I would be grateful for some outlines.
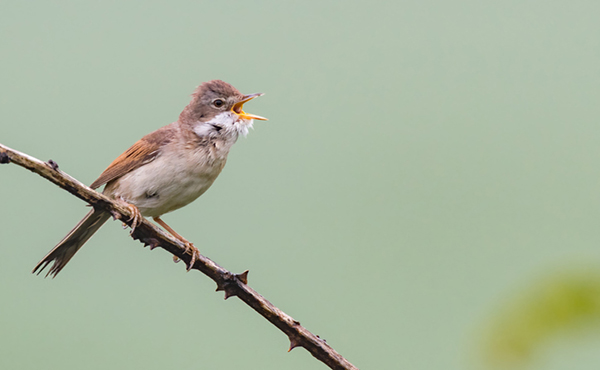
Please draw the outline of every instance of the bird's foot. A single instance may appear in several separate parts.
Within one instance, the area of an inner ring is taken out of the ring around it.
[[[128,203],[127,207],[131,213],[131,216],[128,221],[131,221],[131,228],[130,235],[132,235],[137,227],[142,223],[143,217],[137,207],[133,205]]]
[[[193,266],[200,256],[200,252],[199,251],[192,243],[188,241],[184,241],[185,251],[186,253],[190,253],[191,255],[191,259],[189,263],[188,265],[187,263],[187,271],[190,271]]]
[[[193,266],[200,256],[200,252],[199,251],[191,242],[181,240],[184,244],[186,253],[190,253],[192,257],[189,263],[187,266],[186,271],[190,271]],[[180,262],[181,259],[177,256],[173,256],[173,261],[176,263]]]

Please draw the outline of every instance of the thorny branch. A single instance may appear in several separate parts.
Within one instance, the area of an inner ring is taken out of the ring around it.
[[[327,344],[324,340],[313,334],[305,328],[297,321],[276,307],[246,284],[248,271],[238,274],[234,274],[220,266],[208,258],[201,255],[191,267],[200,271],[217,283],[217,291],[223,290],[225,294],[225,299],[236,296],[286,334],[290,341],[290,350],[296,347],[303,347],[319,360],[332,369],[347,370],[359,370]],[[43,162],[26,154],[19,152],[0,144],[0,163],[14,163],[27,169],[45,178],[96,208],[108,210],[116,218],[130,225],[131,214],[128,208],[93,190],[60,170],[54,161]],[[190,263],[191,255],[186,253],[185,246],[179,241],[144,219],[141,225],[137,226],[132,236],[151,249],[158,247],[162,248],[186,262]]]

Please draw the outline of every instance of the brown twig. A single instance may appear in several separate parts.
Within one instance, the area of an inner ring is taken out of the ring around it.
[[[290,341],[289,351],[296,347],[303,347],[319,360],[332,369],[358,369],[317,336],[313,334],[305,328],[297,321],[276,307],[246,284],[248,271],[238,274],[234,274],[220,266],[208,258],[201,255],[196,261],[192,268],[200,271],[216,282],[218,291],[223,290],[225,294],[225,299],[236,296],[286,334]],[[44,162],[28,155],[14,150],[0,144],[0,164],[12,162],[29,170],[45,178],[96,208],[104,209],[111,212],[113,216],[129,224],[132,216],[128,208],[93,190],[60,170],[55,161]],[[186,247],[179,241],[144,219],[141,225],[137,226],[132,236],[151,248],[161,247],[187,263],[191,261],[191,255],[186,253]]]

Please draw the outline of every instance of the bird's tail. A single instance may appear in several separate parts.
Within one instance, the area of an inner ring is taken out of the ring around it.
[[[69,233],[65,238],[61,241],[36,265],[32,272],[39,274],[53,261],[53,264],[48,272],[46,276],[51,275],[54,277],[60,272],[73,256],[84,244],[110,217],[110,213],[105,211],[91,210]]]

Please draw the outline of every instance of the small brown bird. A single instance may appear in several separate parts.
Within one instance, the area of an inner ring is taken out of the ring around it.
[[[199,253],[195,247],[166,224],[160,217],[164,214],[180,208],[194,201],[210,187],[225,165],[229,151],[240,135],[246,135],[254,120],[266,120],[266,118],[246,113],[242,109],[243,104],[263,94],[244,95],[231,85],[218,79],[201,84],[194,92],[190,103],[184,108],[177,121],[146,135],[112,162],[109,167],[89,186],[94,189],[106,184],[103,194],[126,203],[134,215],[134,229],[141,221],[141,217],[150,217],[175,237],[183,242],[193,258],[187,269],[192,266]],[[109,212],[93,209],[78,223],[72,231],[49,252],[34,268],[33,273],[40,273],[49,263],[54,262],[47,275],[56,276],[83,245],[111,216]]]

